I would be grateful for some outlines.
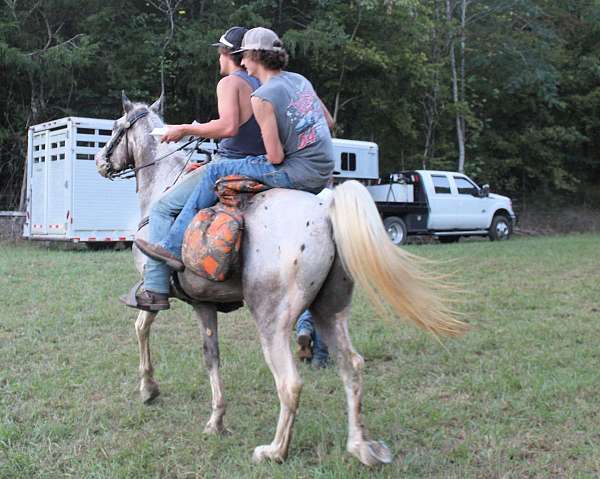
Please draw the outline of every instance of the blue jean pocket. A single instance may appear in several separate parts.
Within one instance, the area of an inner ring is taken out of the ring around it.
[[[249,161],[249,163],[255,165],[259,165],[270,164],[268,160],[267,159],[266,155],[261,155],[257,156],[249,156],[245,158],[245,159]]]

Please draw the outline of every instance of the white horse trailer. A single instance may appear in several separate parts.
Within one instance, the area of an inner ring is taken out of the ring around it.
[[[337,183],[350,179],[357,179],[368,185],[377,183],[379,179],[379,157],[378,144],[371,142],[335,138],[333,139],[334,159],[334,170],[333,172],[334,182]]]
[[[68,117],[33,126],[28,131],[27,175],[27,208],[23,234],[27,238],[39,240],[57,240],[89,243],[127,241],[134,241],[140,217],[134,179],[109,181],[98,174],[94,159],[95,153],[109,141],[112,133],[113,120],[75,117]],[[359,179],[368,184],[375,184],[379,179],[378,147],[375,143],[334,138],[333,143],[335,157],[334,176],[336,182],[351,178]],[[205,159],[204,155],[192,151],[192,161],[201,161]],[[201,146],[210,151],[216,147],[212,141]]]
[[[135,179],[109,181],[98,174],[94,159],[94,154],[110,140],[114,120],[68,117],[30,127],[28,132],[27,175],[27,206],[23,237],[39,240],[58,240],[76,242],[103,242],[134,241],[140,218]],[[205,159],[205,156],[194,152],[191,159],[198,160]],[[206,148],[211,149],[212,144]]]

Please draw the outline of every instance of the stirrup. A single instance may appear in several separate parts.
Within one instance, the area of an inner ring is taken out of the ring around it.
[[[139,305],[137,298],[137,294],[143,284],[143,280],[141,280],[132,287],[128,293],[120,296],[119,301],[131,308],[132,308],[149,312],[156,312],[164,310],[169,308],[153,308],[150,306]]]

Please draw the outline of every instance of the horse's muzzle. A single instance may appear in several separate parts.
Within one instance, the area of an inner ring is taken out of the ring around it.
[[[105,154],[100,150],[95,156],[95,161],[97,170],[102,177],[108,177],[111,170],[110,164],[107,160]]]

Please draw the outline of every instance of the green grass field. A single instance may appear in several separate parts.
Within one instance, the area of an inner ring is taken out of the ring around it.
[[[317,371],[303,364],[300,368],[305,384],[289,457],[285,464],[251,464],[252,448],[272,440],[279,406],[271,374],[263,361],[253,322],[245,309],[220,318],[222,371],[228,408],[225,422],[231,433],[223,437],[207,437],[201,433],[210,411],[210,389],[203,363],[200,333],[187,306],[178,302],[154,324],[152,337],[153,359],[162,394],[151,406],[143,405],[138,399],[138,354],[133,325],[136,314],[115,300],[136,278],[129,252],[50,250],[31,244],[0,244],[0,478],[182,478],[205,477],[236,478],[454,477],[501,478],[598,477],[600,473],[600,285],[600,235],[583,235],[515,240],[503,243],[478,241],[449,245],[412,246],[410,251],[441,262],[440,270],[452,272],[465,291],[460,309],[473,328],[463,339],[444,341],[444,346],[406,324],[383,320],[356,294],[350,328],[356,348],[366,359],[364,407],[365,420],[374,438],[384,440],[395,454],[394,464],[368,470],[345,452],[346,431],[345,396],[335,367]]]

